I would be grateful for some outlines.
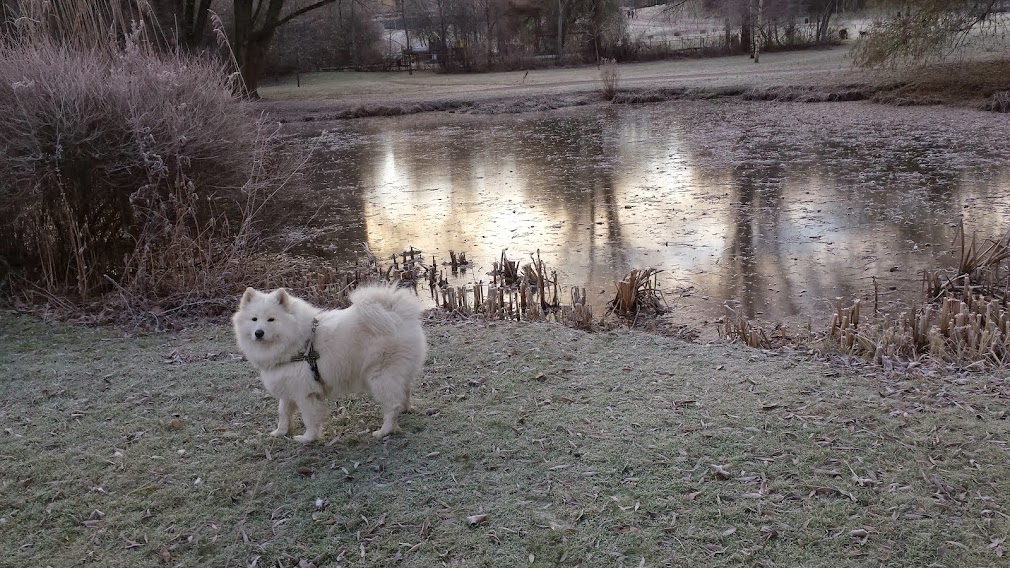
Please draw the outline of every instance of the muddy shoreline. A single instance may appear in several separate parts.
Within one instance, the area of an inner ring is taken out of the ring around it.
[[[395,100],[366,103],[334,101],[261,101],[258,106],[281,123],[345,120],[358,118],[400,116],[429,112],[446,112],[463,114],[486,115],[538,112],[597,104],[604,105],[609,104],[624,105],[686,100],[736,99],[747,101],[810,102],[837,102],[871,100],[875,102],[891,102],[884,96],[894,88],[866,84],[847,84],[834,87],[796,86],[753,88],[732,86],[691,88],[669,87],[621,89],[611,101],[604,100],[598,92],[581,92],[553,95],[516,95],[481,98],[448,97],[430,100]],[[936,104],[926,99],[920,102],[910,98],[899,104]]]

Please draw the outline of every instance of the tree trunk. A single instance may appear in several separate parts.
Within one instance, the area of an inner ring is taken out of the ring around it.
[[[744,9],[741,18],[741,25],[740,44],[739,48],[741,53],[751,53],[752,47],[751,41],[752,39],[752,22],[749,7],[750,5],[749,0],[747,5],[748,9]]]
[[[410,45],[409,32],[406,9],[406,1],[402,0],[400,3],[401,9],[401,15],[403,22],[406,47],[405,45],[405,56],[408,73],[408,75],[412,75],[412,53]]]
[[[196,46],[201,45],[204,39],[207,29],[212,0],[199,0],[196,4],[195,18],[190,39],[190,46]]]
[[[821,44],[827,41],[828,28],[831,17],[837,6],[837,2],[827,2],[818,20],[818,27],[816,33],[816,43]]]
[[[244,51],[244,57],[240,63],[241,67],[240,71],[244,80],[248,98],[259,98],[258,91],[258,81],[263,69],[273,32],[266,33],[257,33],[252,35],[247,42]]]
[[[351,52],[352,63],[355,69],[358,70],[360,65],[357,46],[357,42],[355,8],[356,0],[351,0],[350,24],[351,48]]]
[[[557,45],[556,64],[559,65],[561,64],[563,49],[563,4],[562,0],[558,0],[557,7],[558,5],[557,28]]]
[[[251,98],[258,98],[258,80],[264,66],[266,55],[275,32],[284,0],[270,0],[265,13],[262,17],[262,24],[259,30],[255,28],[256,20],[260,20],[261,2],[253,12],[253,0],[234,0],[235,38],[233,48],[246,91],[245,95]]]
[[[232,47],[236,61],[239,66],[243,78],[247,84],[249,80],[245,67],[248,37],[252,30],[253,21],[252,14],[252,0],[235,0],[233,5],[234,19],[234,34]]]
[[[281,18],[281,13],[286,0],[257,0],[254,7],[254,0],[233,0],[234,23],[235,27],[232,48],[247,91],[246,95],[254,98],[258,96],[257,92],[259,75],[263,69],[269,47],[277,29],[293,19],[331,3],[336,0],[318,0],[290,11],[285,17]]]

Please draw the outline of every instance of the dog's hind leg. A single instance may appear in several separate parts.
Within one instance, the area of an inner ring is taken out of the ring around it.
[[[280,398],[278,402],[278,424],[277,429],[273,430],[269,435],[274,437],[283,436],[287,434],[290,428],[291,420],[296,409],[296,406],[293,400],[285,398]]]
[[[302,419],[306,429],[303,435],[294,436],[293,439],[300,443],[309,443],[323,436],[325,425],[329,412],[329,408],[323,399],[319,396],[311,393],[308,398],[298,400],[298,408],[301,413]]]
[[[378,430],[371,432],[374,437],[381,438],[398,430],[397,419],[399,414],[410,407],[410,397],[409,382],[397,378],[393,379],[386,375],[380,374],[371,378],[368,382],[368,387],[373,397],[383,411],[383,424]]]
[[[380,429],[372,432],[373,437],[380,439],[394,432],[399,431],[399,428],[397,424],[397,418],[400,412],[400,408],[392,409],[387,409],[383,408],[383,423]]]

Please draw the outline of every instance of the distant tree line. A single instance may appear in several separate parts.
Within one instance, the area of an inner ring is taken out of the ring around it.
[[[408,64],[403,49],[420,48],[443,69],[472,71],[525,68],[540,65],[599,61],[602,57],[630,61],[673,55],[677,47],[653,45],[648,39],[629,35],[629,20],[640,7],[660,5],[672,20],[685,13],[703,14],[722,23],[719,34],[709,34],[719,41],[704,44],[719,52],[757,52],[829,43],[840,38],[832,20],[839,12],[872,8],[885,15],[856,47],[856,62],[868,66],[927,60],[943,53],[977,29],[994,34],[1000,27],[995,15],[1007,9],[1007,0],[668,0],[662,3],[651,0],[149,0],[152,17],[169,44],[179,49],[197,50],[218,49],[235,60],[249,90],[254,93],[262,75],[344,67],[366,69]],[[0,26],[12,26],[23,0],[0,0],[4,15]]]

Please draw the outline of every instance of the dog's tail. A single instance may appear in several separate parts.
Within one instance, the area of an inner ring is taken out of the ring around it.
[[[415,293],[409,290],[385,285],[368,285],[356,289],[350,293],[349,298],[352,305],[358,309],[362,316],[361,321],[377,334],[386,334],[394,332],[404,323],[419,320],[421,305]]]

